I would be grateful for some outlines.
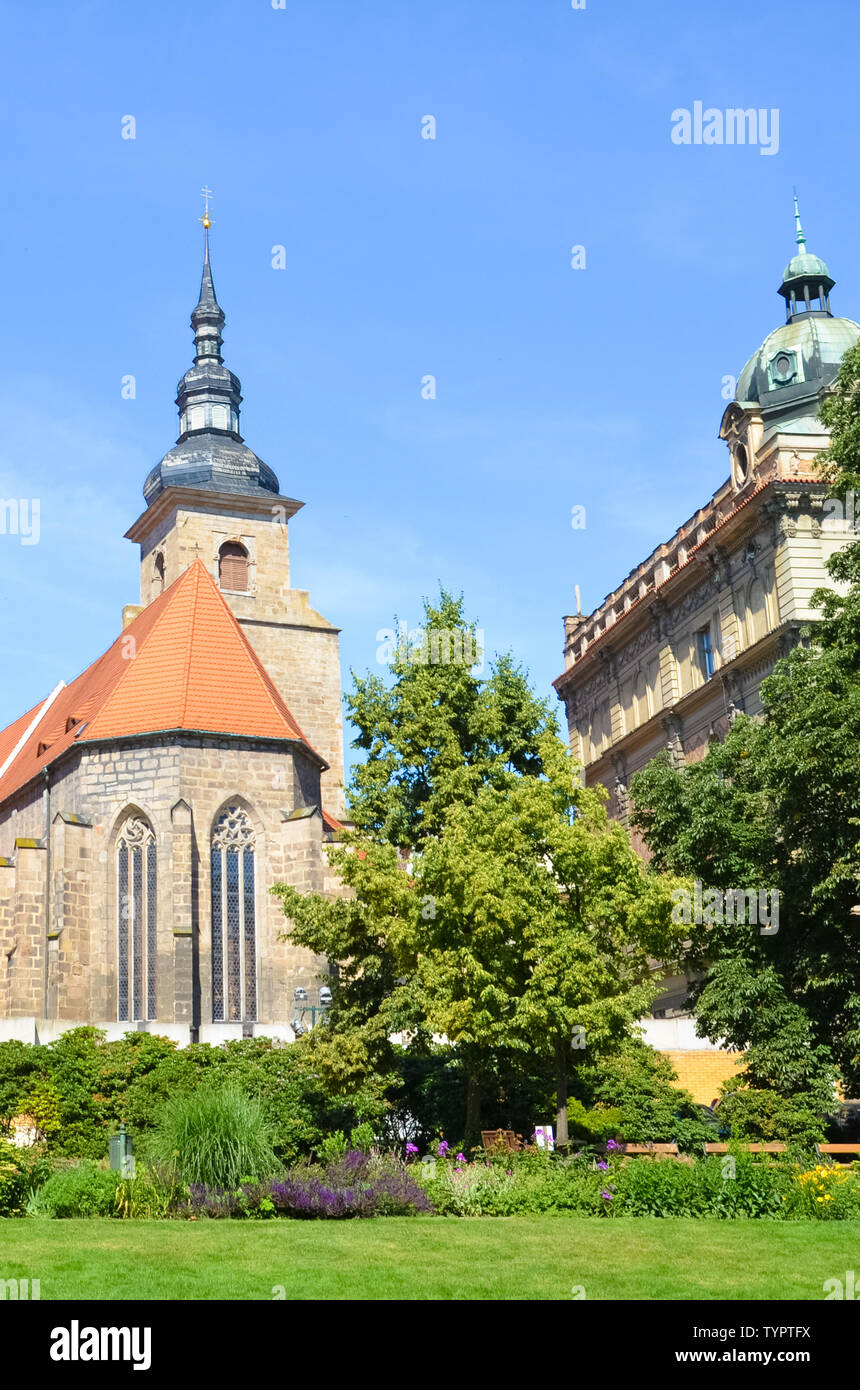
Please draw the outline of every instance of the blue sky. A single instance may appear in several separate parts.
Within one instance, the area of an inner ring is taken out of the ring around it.
[[[0,92],[0,278],[2,282],[0,497],[41,499],[40,544],[0,534],[0,725],[92,661],[117,634],[123,604],[138,600],[138,558],[123,534],[142,509],[142,479],[176,439],[175,383],[191,362],[190,315],[201,266],[200,186],[214,188],[213,273],[227,320],[224,358],[244,383],[243,436],[306,506],[291,524],[293,580],[342,631],[343,670],[375,668],[376,634],[397,616],[416,627],[424,594],[461,588],[491,650],[512,649],[544,692],[562,668],[562,615],[573,609],[575,583],[588,610],[714,492],[729,470],[719,437],[723,385],[784,316],[775,291],[793,246],[792,185],[798,185],[809,247],[831,265],[834,312],[860,319],[856,96],[857,0],[833,0],[824,23],[807,3],[587,0],[583,11],[564,0],[331,0],[168,0],[0,4],[4,79]],[[673,144],[671,112],[694,105],[779,110],[779,149]],[[571,506],[586,505],[587,529],[571,530]],[[571,246],[585,246],[586,269],[571,269]],[[421,399],[422,377],[436,377],[436,400]],[[121,398],[124,375],[136,376],[136,400]],[[425,115],[436,117],[436,140],[420,138]],[[120,138],[125,115],[136,117],[136,139]],[[286,247],[286,269],[272,269],[274,245]]]

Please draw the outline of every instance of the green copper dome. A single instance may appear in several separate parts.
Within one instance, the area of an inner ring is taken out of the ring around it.
[[[736,401],[757,403],[767,427],[811,434],[825,433],[818,417],[820,397],[836,375],[845,352],[860,340],[860,325],[852,320],[833,316],[830,305],[830,291],[835,283],[824,260],[807,251],[795,196],[796,241],[799,249],[787,266],[778,292],[786,301],[787,321],[768,335],[761,347],[748,359],[737,381]]]
[[[845,352],[860,340],[860,324],[849,319],[814,313],[798,314],[772,332],[746,363],[738,379],[736,398],[739,402],[758,402],[763,414],[799,411],[802,416],[817,414],[817,398],[836,375]]]
[[[826,263],[818,257],[805,251],[793,257],[786,267],[783,277],[783,285],[807,277],[819,282],[828,281],[831,288],[835,283],[830,276]]]

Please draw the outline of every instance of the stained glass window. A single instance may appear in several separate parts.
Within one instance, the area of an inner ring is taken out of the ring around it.
[[[220,816],[213,833],[211,858],[212,922],[213,1020],[234,1022],[255,1021],[257,1016],[257,970],[256,953],[255,834],[250,820],[240,807],[230,805]]]
[[[157,855],[154,832],[148,822],[137,816],[130,816],[124,823],[117,841],[117,865],[118,925],[117,1016],[119,1021],[137,1021],[154,1020],[157,1016],[156,981],[157,947]]]

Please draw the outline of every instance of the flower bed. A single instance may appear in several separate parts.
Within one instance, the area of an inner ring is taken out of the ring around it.
[[[406,1168],[395,1160],[372,1157],[353,1150],[319,1176],[310,1171],[294,1170],[283,1179],[265,1183],[247,1183],[232,1191],[193,1184],[188,1200],[180,1205],[180,1215],[214,1217],[268,1217],[280,1215],[303,1218],[340,1218],[429,1213],[433,1210],[429,1197]]]
[[[754,1155],[742,1150],[708,1158],[628,1156],[614,1143],[601,1154],[581,1153],[565,1158],[527,1150],[517,1154],[493,1154],[468,1164],[460,1156],[452,1161],[447,1151],[438,1151],[429,1165],[427,1160],[415,1167],[437,1213],[452,1216],[498,1216],[552,1214],[670,1217],[762,1218],[774,1220],[860,1218],[860,1165],[850,1168],[821,1164],[809,1170],[787,1156],[776,1163],[771,1156]]]
[[[795,1220],[860,1220],[860,1164],[802,1163],[787,1155],[754,1155],[739,1148],[727,1154],[706,1157],[632,1156],[611,1141],[602,1150],[562,1156],[528,1147],[518,1152],[500,1150],[468,1160],[443,1142],[422,1159],[411,1144],[406,1162],[396,1156],[352,1150],[332,1164],[291,1168],[272,1180],[249,1178],[232,1187],[184,1183],[174,1175],[139,1163],[137,1177],[128,1180],[88,1161],[53,1167],[39,1154],[0,1151],[0,1193],[6,1213],[61,1217],[112,1216],[120,1218],[249,1219],[340,1219],[421,1214],[454,1217],[530,1216],[562,1214],[575,1216]]]

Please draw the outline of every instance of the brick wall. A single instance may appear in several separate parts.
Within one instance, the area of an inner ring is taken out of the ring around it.
[[[721,1084],[737,1074],[737,1064],[744,1054],[723,1051],[688,1050],[665,1051],[677,1074],[677,1086],[689,1091],[696,1102],[707,1105],[718,1096]]]

